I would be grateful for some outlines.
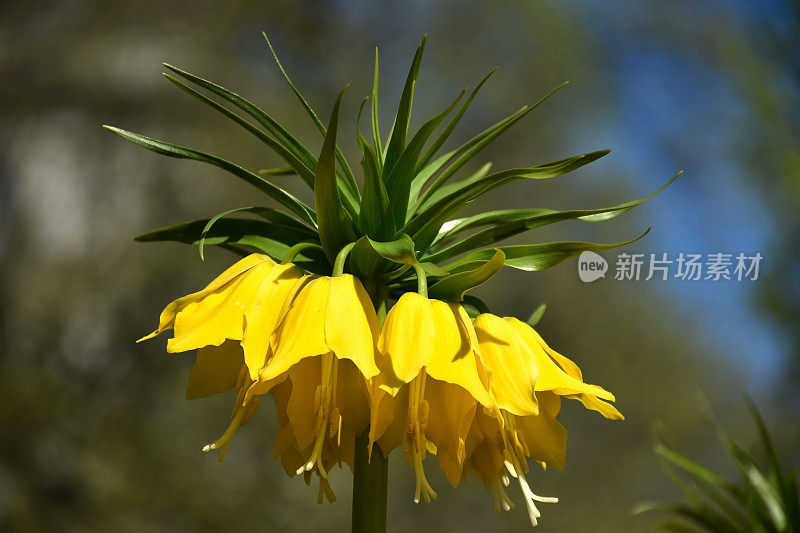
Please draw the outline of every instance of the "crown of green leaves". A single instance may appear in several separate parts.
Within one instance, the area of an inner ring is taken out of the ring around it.
[[[310,272],[328,276],[344,248],[351,273],[397,290],[415,286],[422,271],[430,283],[429,296],[452,301],[464,301],[466,292],[489,279],[503,266],[532,271],[543,270],[585,251],[601,251],[632,243],[646,234],[625,242],[606,244],[570,241],[491,247],[495,243],[535,228],[565,220],[600,221],[615,217],[660,193],[677,175],[647,198],[599,209],[561,211],[539,208],[490,211],[463,218],[453,218],[468,204],[490,191],[517,180],[554,178],[572,171],[607,155],[610,150],[597,151],[539,165],[491,172],[488,163],[472,174],[454,182],[454,175],[485,147],[567,83],[561,84],[532,106],[525,106],[449,152],[439,152],[487,79],[497,70],[490,71],[467,96],[465,88],[445,110],[426,121],[410,138],[408,132],[414,92],[426,39],[417,48],[388,138],[382,140],[378,118],[378,54],[376,49],[371,104],[371,141],[359,129],[361,115],[370,96],[362,101],[356,126],[357,141],[362,155],[363,186],[359,188],[354,172],[336,142],[340,105],[346,86],[336,99],[327,129],[288,76],[267,37],[268,47],[293,94],[324,137],[318,157],[278,122],[253,103],[223,87],[165,63],[165,77],[182,90],[251,133],[286,162],[286,166],[253,172],[220,157],[109,126],[105,128],[158,154],[210,163],[251,184],[286,209],[242,206],[211,217],[166,227],[135,237],[137,241],[173,241],[198,245],[202,258],[204,244],[217,245],[243,255],[256,250],[280,260],[288,257]],[[271,175],[297,175],[314,193],[314,208],[272,183]],[[198,90],[206,90],[250,117],[252,121]],[[249,213],[259,218],[230,217]]]

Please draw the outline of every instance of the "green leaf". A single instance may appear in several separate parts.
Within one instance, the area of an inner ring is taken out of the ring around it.
[[[384,163],[385,175],[387,171],[391,172],[401,153],[405,147],[407,131],[410,119],[414,91],[425,46],[427,34],[422,40],[416,51],[411,67],[409,71],[401,97],[392,132],[387,145]]]
[[[111,126],[105,125],[103,127],[138,145],[160,154],[176,158],[189,159],[204,162],[218,167],[230,173],[257,188],[289,209],[310,224],[316,226],[316,218],[313,210],[292,195],[261,177],[235,164],[213,155],[199,151],[160,141]]]
[[[279,226],[283,226],[295,231],[303,232],[307,233],[307,238],[318,240],[318,235],[316,231],[302,224],[290,216],[280,211],[271,208],[261,207],[241,207],[219,213],[210,219],[202,231],[198,246],[201,260],[204,260],[204,244],[208,234],[213,225],[220,219],[231,214],[244,212],[255,214]]]
[[[265,32],[262,32],[271,53],[282,75],[301,105],[310,117],[323,136],[327,136],[327,130],[321,121],[306,100],[292,82],[278,58]],[[352,170],[340,149],[336,146],[335,148],[336,158],[345,175],[342,181],[343,188],[347,197],[352,199],[357,206],[359,196],[358,187],[354,176]]]
[[[389,242],[383,242],[375,241],[366,236],[359,239],[351,251],[349,258],[352,270],[361,277],[369,279],[388,272],[398,264],[409,265],[417,262],[413,242],[406,234],[399,239]]]
[[[434,193],[467,162],[492,141],[536,108],[553,94],[569,82],[565,82],[552,90],[532,106],[525,106],[515,113],[486,130],[469,141],[456,150],[454,156],[461,154],[434,182],[425,192],[420,203],[424,206],[427,200],[431,198]]]
[[[384,178],[388,195],[392,208],[394,221],[396,226],[402,226],[406,221],[406,217],[409,200],[410,188],[414,175],[414,170],[420,153],[431,134],[438,126],[452,111],[464,95],[463,90],[449,107],[439,114],[433,117],[423,124],[400,155],[389,175]]]
[[[490,211],[477,214],[473,216],[450,220],[443,224],[433,244],[436,245],[445,243],[453,238],[457,234],[477,227],[507,223],[524,218],[543,214],[554,213],[554,210],[542,208],[531,208],[529,209],[518,209]]]
[[[378,109],[379,70],[379,56],[378,49],[376,46],[375,53],[374,75],[372,91],[371,112],[371,121],[375,154],[379,155],[377,159],[378,175],[382,168],[383,162],[380,157],[383,149],[380,136]]]
[[[511,169],[498,172],[485,176],[459,182],[449,192],[434,203],[411,219],[401,231],[410,235],[417,244],[419,250],[427,250],[437,235],[442,224],[456,212],[478,197],[498,187],[513,181],[524,179],[546,179],[559,176],[572,171],[598,159],[609,153],[609,150],[602,150],[532,167]]]
[[[205,96],[168,74],[163,74],[167,79],[186,92],[214,110],[233,120],[255,135],[287,161],[308,184],[313,188],[313,175],[317,162],[313,154],[285,129],[271,117],[251,102],[221,86],[166,63],[162,63],[167,69],[226,100],[247,113],[267,129],[276,139],[273,139],[257,128],[226,108]]]
[[[452,132],[483,85],[499,68],[495,67],[479,82],[443,130],[423,156],[418,160],[417,172],[427,165],[441,147]]]
[[[654,197],[671,184],[681,173],[679,172],[664,185],[655,192],[644,198],[610,207],[590,210],[551,211],[543,210],[514,210],[503,212],[494,212],[502,214],[485,218],[508,219],[508,221],[476,233],[454,245],[430,255],[427,259],[434,262],[443,261],[482,246],[490,245],[523,232],[549,224],[571,219],[575,219],[587,221],[603,221],[619,215]],[[475,224],[475,216],[471,222]],[[469,222],[462,224],[468,226]]]
[[[505,255],[502,251],[498,249],[490,260],[474,270],[453,274],[433,284],[429,289],[429,297],[447,301],[461,301],[466,292],[480,285],[488,280],[504,266],[505,259]]]
[[[389,242],[378,242],[368,238],[370,246],[381,256],[395,263],[404,264],[413,264],[417,262],[415,250],[415,245],[412,239],[407,235],[402,235],[400,238]]]
[[[546,310],[546,304],[542,303],[536,308],[527,321],[528,325],[532,327],[536,326],[539,322],[544,314]]]
[[[318,220],[319,233],[321,242],[329,261],[333,263],[340,249],[347,244],[355,240],[350,222],[340,200],[339,191],[335,171],[335,150],[339,111],[341,100],[347,87],[340,92],[335,103],[319,159],[315,180],[314,197]]]
[[[308,231],[255,219],[225,218],[217,221],[208,231],[205,237],[205,244],[254,250],[268,255],[279,261],[292,246],[302,241],[318,241],[310,237]],[[138,236],[133,239],[139,242],[151,242],[172,241],[188,244],[199,245],[203,231],[208,224],[209,218],[179,224],[158,229]],[[312,249],[302,251],[295,262],[310,271],[318,273],[330,273],[330,266],[322,254]]]
[[[283,167],[267,168],[258,170],[258,174],[263,176],[280,175],[296,175],[296,171],[290,166],[281,166]]]
[[[363,100],[358,114],[356,132],[357,141],[362,153],[362,159],[361,163],[364,173],[364,188],[359,213],[358,225],[360,230],[367,235],[380,240],[388,239],[394,234],[395,228],[393,222],[391,207],[385,186],[380,176],[379,158],[362,134],[359,128],[361,114],[366,100]]]
[[[497,248],[505,253],[505,266],[528,271],[538,271],[548,268],[571,258],[585,251],[602,251],[630,244],[644,237],[651,230],[649,229],[637,238],[628,241],[612,244],[602,244],[570,241],[524,245],[505,246]],[[453,263],[449,264],[444,267],[452,272],[467,264],[478,262],[488,261],[493,258],[495,249],[486,249],[476,251]]]

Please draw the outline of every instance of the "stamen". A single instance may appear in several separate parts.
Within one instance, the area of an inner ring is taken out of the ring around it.
[[[534,502],[549,503],[557,503],[559,498],[539,496],[533,493],[524,475],[527,470],[527,462],[525,452],[525,446],[520,443],[514,421],[512,416],[502,411],[503,428],[502,433],[505,459],[504,465],[509,474],[518,480],[526,505],[532,526],[538,525],[538,518],[542,516]]]
[[[207,452],[218,449],[221,450],[218,458],[219,462],[223,462],[226,449],[237,430],[242,425],[242,421],[249,408],[249,404],[246,406],[237,403],[234,411],[234,415],[232,420],[224,434],[222,436],[212,443],[205,445],[202,450],[203,452]]]
[[[424,370],[409,384],[409,402],[407,428],[403,440],[404,453],[408,461],[413,464],[416,476],[414,502],[419,503],[421,497],[427,503],[438,496],[426,479],[423,464],[423,460],[427,450],[425,432],[429,410],[429,405],[424,399],[424,390],[426,374]]]
[[[335,391],[337,376],[338,362],[331,352],[322,356],[321,383],[315,390],[315,429],[316,439],[310,456],[307,462],[297,470],[297,474],[308,472],[317,467],[317,472],[322,479],[327,479],[327,472],[322,464],[322,455],[325,438],[328,433],[328,426],[330,425],[332,396]]]

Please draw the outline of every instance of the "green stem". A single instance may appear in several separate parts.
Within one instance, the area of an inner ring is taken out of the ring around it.
[[[377,445],[373,446],[371,456],[369,452],[369,427],[356,439],[355,448],[353,487],[352,522],[352,533],[385,533],[386,529],[387,494],[388,476],[388,459],[384,457],[381,448]]]
[[[386,529],[387,494],[388,476],[388,459],[384,456],[380,446],[373,446],[370,457],[369,442],[369,427],[355,440],[355,450],[353,476],[352,533],[385,533]],[[381,327],[387,314],[388,292],[388,287],[373,280],[365,280],[365,286],[375,307],[379,323]]]
[[[286,264],[294,261],[295,258],[302,250],[310,248],[315,248],[321,250],[323,249],[319,244],[311,242],[300,242],[291,247],[284,256],[281,261],[281,264]]]
[[[333,266],[332,277],[340,276],[344,270],[344,265],[347,258],[350,252],[353,248],[356,242],[353,242],[345,246],[341,249],[337,255]]]
[[[419,263],[415,263],[412,265],[415,270],[417,275],[418,287],[418,293],[422,296],[427,298],[428,294],[427,277],[423,266]]]

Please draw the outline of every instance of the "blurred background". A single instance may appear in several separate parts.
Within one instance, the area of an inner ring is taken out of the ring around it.
[[[677,498],[653,452],[655,426],[691,457],[727,468],[703,415],[703,394],[721,421],[746,448],[755,439],[741,395],[749,393],[760,406],[787,465],[798,465],[800,405],[800,101],[800,13],[797,0],[741,1],[437,1],[371,2],[351,0],[265,2],[34,0],[3,3],[0,27],[0,511],[1,531],[226,531],[245,530],[340,531],[349,528],[351,475],[334,473],[337,503],[317,506],[315,488],[288,477],[270,455],[275,431],[271,401],[237,434],[223,465],[199,449],[224,431],[232,399],[228,394],[190,403],[182,397],[193,356],[165,354],[165,337],[137,346],[133,341],[154,328],[159,313],[169,301],[203,286],[234,259],[222,249],[208,249],[204,263],[191,245],[133,243],[132,235],[255,202],[253,190],[212,167],[156,156],[100,128],[107,123],[223,156],[254,170],[282,163],[262,145],[161,78],[163,60],[221,84],[253,100],[317,150],[322,141],[283,81],[259,32],[266,30],[288,72],[321,116],[327,117],[338,89],[349,81],[340,145],[357,162],[353,125],[359,99],[370,91],[374,46],[381,47],[382,124],[389,124],[415,47],[425,32],[430,36],[416,94],[414,125],[500,65],[457,129],[452,147],[568,79],[572,83],[488,148],[480,159],[502,167],[545,162],[597,149],[615,149],[600,161],[560,179],[516,184],[486,197],[481,207],[596,208],[647,196],[680,169],[687,172],[662,194],[626,215],[604,224],[573,222],[534,230],[513,242],[580,240],[618,243],[654,226],[650,234],[624,251],[632,253],[744,253],[764,256],[758,280],[750,281],[579,281],[575,260],[540,273],[505,272],[478,291],[497,314],[525,317],[542,301],[549,305],[539,328],[552,347],[580,362],[587,380],[613,390],[627,421],[614,424],[569,403],[560,418],[570,432],[567,466],[562,472],[531,470],[536,493],[561,497],[559,505],[543,505],[542,531],[650,531],[659,518],[630,512],[640,500]],[[527,530],[525,507],[495,516],[490,496],[475,477],[454,492],[432,460],[427,469],[441,497],[431,505],[413,505],[413,472],[396,451],[390,462],[389,530]],[[306,198],[296,179],[284,177],[281,185]]]

